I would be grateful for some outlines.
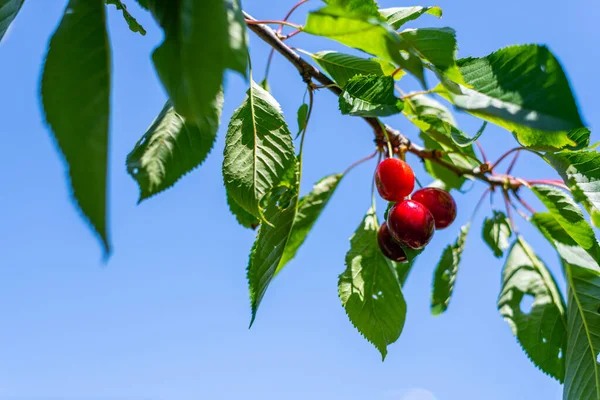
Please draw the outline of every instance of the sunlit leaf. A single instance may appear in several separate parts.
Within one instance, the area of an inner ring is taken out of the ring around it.
[[[512,234],[512,228],[505,214],[502,212],[493,210],[493,216],[485,219],[483,224],[482,235],[484,241],[490,248],[497,259],[503,256],[504,252],[509,246],[509,240]]]
[[[439,18],[442,17],[442,9],[437,6],[421,7],[423,6],[414,6],[410,7],[402,7],[388,8],[379,10],[381,14],[387,21],[387,23],[395,29],[399,29],[403,25],[408,22],[418,18],[425,13],[430,14]]]
[[[403,107],[403,103],[401,99],[397,98],[394,93],[394,82],[393,78],[388,76],[382,77],[371,75],[367,76],[359,75],[350,79],[344,87],[343,93],[339,96],[339,107],[342,114],[365,117],[386,116],[393,115],[401,112]]]
[[[386,75],[383,70],[382,63],[372,59],[368,59],[333,51],[323,51],[312,54],[312,57],[327,74],[342,88],[350,79],[356,75],[372,75],[381,76]]]

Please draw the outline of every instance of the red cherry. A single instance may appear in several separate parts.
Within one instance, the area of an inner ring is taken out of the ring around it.
[[[381,250],[384,255],[389,259],[396,262],[407,262],[407,257],[404,251],[397,242],[394,241],[389,231],[388,226],[386,222],[384,222],[379,229],[377,235],[378,243]]]
[[[407,197],[414,189],[415,179],[414,173],[411,167],[405,162],[396,158],[387,158],[378,165],[376,172],[375,179],[378,191],[381,197],[388,201],[400,201]]]
[[[434,233],[435,228],[433,216],[425,206],[413,200],[404,200],[394,205],[388,215],[387,223],[391,234],[395,241],[399,243],[400,245],[414,249],[420,249],[426,246],[430,241]]]
[[[456,204],[452,196],[446,191],[436,188],[424,188],[415,192],[412,196],[412,200],[422,204],[430,211],[434,218],[436,229],[443,229],[447,227],[455,220],[457,212],[456,209]]]

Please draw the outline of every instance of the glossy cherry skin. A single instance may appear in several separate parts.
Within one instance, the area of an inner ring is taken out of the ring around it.
[[[405,162],[396,158],[387,158],[378,165],[375,176],[376,185],[379,193],[382,198],[388,201],[393,201],[397,202],[403,200],[413,191],[415,183],[415,177],[412,168]]]
[[[381,250],[384,255],[389,259],[396,262],[407,262],[407,257],[404,251],[397,242],[395,242],[390,233],[388,227],[387,223],[384,222],[379,229],[377,235],[378,243]]]
[[[416,250],[425,247],[430,241],[433,236],[435,229],[435,225],[433,216],[425,206],[413,200],[403,200],[392,207],[388,215],[387,223],[390,233],[395,241],[404,247],[408,247]]]
[[[455,220],[457,212],[456,204],[452,196],[446,191],[436,188],[424,188],[415,192],[411,197],[412,200],[422,204],[430,211],[434,218],[436,229],[443,229],[449,226]]]

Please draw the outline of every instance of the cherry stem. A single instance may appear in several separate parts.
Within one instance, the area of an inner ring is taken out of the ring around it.
[[[550,179],[544,179],[540,180],[531,180],[525,181],[530,185],[549,185],[558,187],[562,188],[566,190],[570,190],[569,188],[563,181]]]
[[[488,187],[482,194],[477,204],[476,205],[471,217],[471,221],[473,220],[476,215],[486,196],[492,192],[492,189]]]
[[[512,192],[515,197],[527,210],[533,214],[536,214],[536,210],[532,207],[524,200],[521,197],[516,191],[514,191]]]
[[[482,158],[485,164],[488,160],[485,152],[482,146],[479,141],[480,140],[476,140],[475,142],[481,154]]]
[[[513,217],[511,204],[512,204],[507,190],[503,190],[503,194],[508,220],[509,218],[509,223],[513,231],[517,234],[518,234],[518,230]]]
[[[297,30],[296,30],[292,32],[285,36],[282,40],[286,40],[302,32],[303,31],[299,29]]]
[[[343,173],[344,176],[348,173],[353,169],[359,165],[369,160],[374,158],[378,153],[378,149],[376,151],[369,155],[356,161],[346,168],[346,169]]]
[[[405,99],[410,99],[410,98],[422,95],[424,95],[432,93],[435,90],[433,89],[429,89],[431,90],[421,91],[415,92],[404,95],[402,97],[403,101]]]
[[[292,27],[296,29],[301,30],[303,27],[300,25],[294,24],[286,21],[280,20],[256,20],[246,19],[245,22],[249,25],[267,25],[271,24],[276,25],[284,25]]]
[[[506,172],[507,175],[509,175],[512,171],[514,167],[515,166],[520,154],[521,154],[520,152],[516,152],[516,153],[511,162]]]
[[[517,147],[519,148],[515,148],[511,149],[503,154],[490,168],[490,171],[492,171],[507,157],[511,154],[515,152],[519,152],[525,148],[521,147]]]
[[[395,69],[391,75],[393,77],[397,76],[395,75],[397,74],[404,69],[401,67],[399,67]]]
[[[305,134],[307,130],[308,123],[309,123],[312,112],[314,101],[314,96],[313,91],[309,88],[308,92],[309,94],[309,107],[307,113],[306,119],[303,127],[301,140],[300,143],[300,147],[299,151],[301,155],[302,154],[304,143],[305,138]]]

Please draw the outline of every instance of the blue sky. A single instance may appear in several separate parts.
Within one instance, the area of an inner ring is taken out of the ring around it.
[[[129,0],[130,9],[149,31],[146,37],[129,32],[121,16],[111,9],[108,17],[113,51],[113,78],[110,168],[110,215],[114,253],[106,265],[102,264],[100,246],[71,204],[62,161],[41,118],[38,95],[39,73],[47,42],[59,21],[67,1],[29,0],[0,47],[0,108],[3,114],[0,201],[0,399],[309,399],[440,400],[561,399],[561,387],[530,364],[496,309],[502,262],[494,258],[479,237],[481,221],[489,207],[482,208],[468,239],[452,302],[446,314],[433,318],[429,312],[431,276],[443,247],[455,238],[461,224],[467,221],[483,187],[478,183],[466,195],[456,195],[460,214],[454,226],[438,233],[409,277],[405,290],[408,307],[407,321],[401,338],[391,346],[386,360],[352,328],[337,297],[337,277],[343,270],[348,240],[369,206],[373,162],[356,169],[345,179],[294,262],[276,279],[266,295],[253,328],[248,330],[250,313],[245,268],[254,233],[238,226],[226,207],[220,167],[226,122],[242,101],[248,83],[234,73],[227,76],[226,102],[218,141],[207,162],[168,191],[137,206],[137,187],[124,168],[126,155],[163,106],[165,96],[148,56],[162,38],[152,19]],[[451,26],[457,30],[461,56],[481,56],[503,46],[520,43],[545,43],[557,54],[570,79],[586,122],[593,128],[600,124],[595,75],[600,56],[592,49],[597,43],[600,2],[588,0],[567,3],[550,0],[438,1],[446,13],[441,21],[427,15],[411,26]],[[341,170],[372,151],[372,132],[361,120],[339,116],[334,95],[319,91],[306,142],[303,193],[320,177]],[[294,69],[276,55],[269,82],[292,127],[305,90]],[[281,18],[294,1],[246,0],[245,8],[257,18]],[[508,132],[490,126],[481,140],[492,160],[515,144]],[[562,281],[554,253],[531,228],[519,220],[522,232]],[[523,157],[515,172],[529,178],[551,177],[551,170],[537,160]],[[289,43],[310,51],[340,48],[325,39],[298,36]],[[256,78],[261,78],[268,50],[255,35],[250,37]],[[414,139],[418,132],[399,116],[387,120]],[[475,133],[480,122],[461,113],[459,123],[466,132]],[[319,5],[313,0],[292,19],[302,24],[306,11]],[[411,159],[422,179],[427,181],[417,159]],[[380,0],[382,7],[408,4]],[[407,80],[405,88],[416,87]]]

